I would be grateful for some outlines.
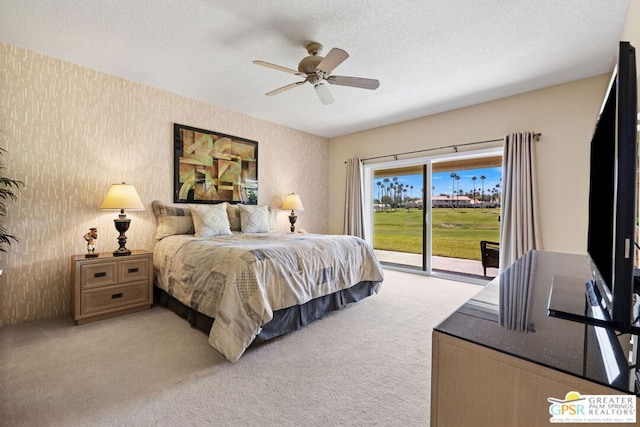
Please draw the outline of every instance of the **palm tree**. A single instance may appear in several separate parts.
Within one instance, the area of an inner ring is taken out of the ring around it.
[[[391,207],[394,208],[395,208],[396,195],[396,185],[392,183],[390,184],[391,196],[390,194],[391,200]]]
[[[384,178],[383,181],[385,185],[384,184],[384,189],[385,195],[388,199],[388,193],[389,189],[388,184],[390,182],[389,178]],[[386,205],[386,201],[385,199],[385,203]]]
[[[480,178],[480,179],[482,183],[482,188],[481,192],[482,196],[482,205],[484,208],[484,182],[486,178],[486,176],[482,175]]]
[[[456,175],[455,179],[457,183],[458,191],[456,194],[456,207],[458,207],[459,203],[458,194],[460,189],[459,182],[461,177],[460,176],[456,174]]]
[[[382,183],[379,179],[376,183],[376,184],[378,187],[378,201],[380,204],[381,200],[381,189]]]
[[[398,187],[398,191],[399,199],[400,203],[404,202],[404,193],[406,193],[405,185],[401,183]]]
[[[476,207],[475,204],[475,182],[477,179],[477,177],[476,176],[472,176],[473,185],[473,189],[472,198],[474,207]]]
[[[452,180],[452,187],[451,200],[452,206],[453,208],[453,204],[455,189],[455,180],[456,176],[457,176],[455,172],[452,172],[450,176],[451,176]]]
[[[397,184],[392,183],[391,185],[392,195],[392,207],[395,207],[396,202],[397,198]]]

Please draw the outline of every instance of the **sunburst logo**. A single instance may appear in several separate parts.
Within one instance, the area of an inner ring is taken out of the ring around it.
[[[584,415],[586,409],[584,404],[585,398],[581,396],[579,392],[571,391],[566,394],[564,400],[551,397],[547,400],[552,403],[549,408],[549,412],[552,416],[552,421],[554,416],[567,416]]]

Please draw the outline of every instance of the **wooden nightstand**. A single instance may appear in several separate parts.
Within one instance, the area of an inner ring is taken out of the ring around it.
[[[71,256],[72,277],[71,286],[71,310],[77,325],[150,308],[153,302],[153,253],[145,250],[133,250],[130,256],[115,256],[111,253],[100,253],[98,257],[92,258],[87,258],[83,255]]]

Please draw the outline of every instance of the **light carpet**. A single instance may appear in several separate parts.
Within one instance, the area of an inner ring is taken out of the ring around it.
[[[233,365],[207,344],[207,335],[191,328],[186,321],[163,307],[82,326],[75,326],[70,318],[35,322],[0,328],[0,424],[4,426],[90,426],[94,425],[141,426],[281,426],[285,425],[340,426],[424,426],[429,424],[430,398],[431,332],[434,326],[481,288],[476,285],[388,270],[379,294],[347,307],[288,335],[251,348]]]

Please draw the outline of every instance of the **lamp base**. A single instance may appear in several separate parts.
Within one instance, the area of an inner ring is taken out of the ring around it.
[[[125,216],[121,214],[118,219],[114,219],[114,223],[117,230],[120,234],[118,238],[119,248],[115,251],[113,253],[114,256],[124,256],[131,255],[131,251],[126,248],[126,244],[127,238],[125,234],[129,227],[131,220],[127,218],[122,218]]]
[[[289,221],[291,225],[290,230],[292,233],[295,232],[295,226],[294,224],[296,223],[297,217],[294,213],[294,211],[292,211],[292,212],[289,216]]]

